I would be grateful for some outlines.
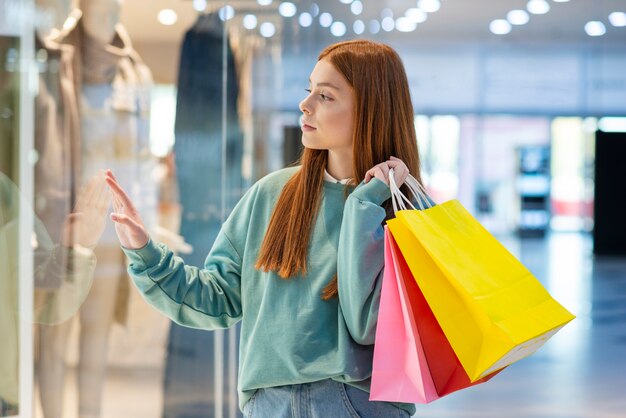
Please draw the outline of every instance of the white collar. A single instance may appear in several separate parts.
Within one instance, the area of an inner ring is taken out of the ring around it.
[[[324,180],[330,182],[334,183],[347,184],[351,179],[352,178],[348,178],[340,180],[339,180],[330,175],[326,169],[324,171]]]

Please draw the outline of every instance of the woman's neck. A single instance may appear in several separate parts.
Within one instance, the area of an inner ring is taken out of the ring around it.
[[[328,160],[326,169],[331,176],[338,180],[340,180],[353,177],[353,163],[351,150],[328,150]]]

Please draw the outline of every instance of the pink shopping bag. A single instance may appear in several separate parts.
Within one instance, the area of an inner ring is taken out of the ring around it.
[[[375,345],[370,400],[417,403],[428,403],[455,391],[485,382],[497,374],[500,370],[472,383],[455,354],[419,288],[391,233],[385,227],[385,270],[382,288]]]
[[[381,296],[375,340],[370,400],[401,402],[428,403],[438,398],[417,330],[415,321],[405,298],[401,296],[401,291],[391,248],[391,235],[385,226],[385,265]]]

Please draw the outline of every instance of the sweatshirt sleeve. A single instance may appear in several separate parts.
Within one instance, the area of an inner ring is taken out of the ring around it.
[[[251,189],[239,202],[220,231],[205,261],[203,268],[187,265],[166,246],[151,240],[142,249],[132,250],[123,248],[130,261],[128,271],[138,289],[146,301],[177,323],[184,326],[209,330],[227,328],[238,322],[242,317],[241,288],[242,255],[243,249],[233,243],[234,238],[241,240],[246,235],[253,189]]]
[[[389,187],[383,182],[375,178],[366,184],[362,182],[348,198],[345,205],[339,240],[337,274],[338,272],[338,289],[340,306],[349,331],[356,342],[363,345],[373,344],[378,313],[382,275],[384,266],[384,230],[381,224],[385,218],[386,214],[382,204],[391,197]]]

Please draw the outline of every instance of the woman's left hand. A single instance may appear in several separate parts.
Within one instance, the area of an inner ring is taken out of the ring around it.
[[[398,187],[402,186],[410,173],[408,168],[402,160],[392,156],[389,160],[376,165],[366,172],[364,181],[367,183],[373,178],[377,178],[389,186],[389,171],[392,167],[394,170],[394,179]]]

